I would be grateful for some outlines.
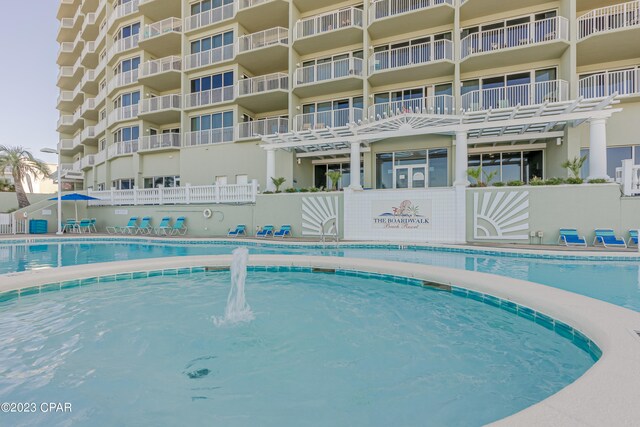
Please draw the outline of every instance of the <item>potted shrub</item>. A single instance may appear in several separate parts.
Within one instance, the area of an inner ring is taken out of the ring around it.
[[[342,174],[340,171],[332,170],[328,172],[327,171],[326,176],[330,179],[332,186],[332,187],[336,192],[338,189],[339,180],[340,180],[342,176]]]
[[[281,193],[280,188],[284,183],[286,180],[286,178],[282,177],[274,178],[273,176],[271,179],[276,188],[275,193]]]
[[[586,156],[579,157],[581,158],[576,157],[572,160],[567,160],[560,165],[565,168],[571,172],[572,175],[573,176],[567,179],[567,183],[572,184],[581,184],[585,181],[580,177],[580,171],[586,160]]]

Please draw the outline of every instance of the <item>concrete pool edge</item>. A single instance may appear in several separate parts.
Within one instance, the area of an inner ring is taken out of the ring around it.
[[[636,332],[640,330],[640,314],[608,303],[547,286],[504,277],[439,267],[387,261],[329,257],[266,255],[251,255],[249,265],[254,266],[280,266],[351,270],[412,278],[471,290],[529,307],[567,324],[580,331],[596,343],[602,351],[602,358],[580,378],[552,396],[516,414],[496,422],[496,425],[633,425],[640,417],[640,408],[637,404],[637,390],[640,385],[640,338]],[[0,291],[9,291],[82,278],[143,271],[205,266],[229,266],[231,255],[219,255],[148,259],[76,266],[8,274],[0,277]]]

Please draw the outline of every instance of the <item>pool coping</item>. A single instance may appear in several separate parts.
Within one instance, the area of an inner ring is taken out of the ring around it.
[[[640,417],[640,407],[637,403],[637,392],[640,382],[640,313],[595,299],[539,284],[489,274],[401,262],[337,257],[283,255],[251,255],[248,264],[253,267],[279,266],[284,267],[301,267],[332,271],[339,269],[410,278],[449,287],[462,288],[473,292],[508,301],[536,310],[581,332],[595,343],[602,352],[602,356],[584,375],[568,386],[546,399],[502,420],[497,421],[493,425],[547,425],[570,426],[597,425],[634,425]],[[13,291],[57,282],[75,284],[78,279],[112,275],[116,279],[118,274],[135,272],[171,269],[177,274],[182,269],[205,266],[214,267],[228,267],[231,262],[231,255],[193,256],[110,262],[6,274],[0,277],[0,292]]]

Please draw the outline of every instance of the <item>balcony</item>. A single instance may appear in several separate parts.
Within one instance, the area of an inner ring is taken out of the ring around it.
[[[57,147],[58,150],[67,152],[67,155],[72,149],[73,151],[74,146],[73,139],[61,139],[58,144]]]
[[[70,18],[62,18],[60,21],[60,25],[58,30],[57,39],[58,42],[72,42],[75,38],[82,27],[84,20],[84,15],[80,14],[79,9],[75,16]]]
[[[106,7],[106,0],[83,0],[81,5],[81,9],[83,13],[87,14],[87,13],[95,11],[102,8]]]
[[[97,92],[98,88],[97,74],[95,70],[87,70],[83,75],[80,83],[82,91],[86,93],[93,93]]]
[[[237,41],[237,62],[254,74],[267,74],[286,69],[288,64],[289,32],[286,28],[278,27],[239,37]]]
[[[181,2],[173,0],[140,0],[139,9],[142,14],[154,21],[160,21],[168,17],[172,17],[181,16]]]
[[[378,120],[393,116],[404,114],[450,115],[456,114],[455,108],[454,97],[449,95],[438,95],[429,97],[392,102],[376,104],[368,108],[369,120]]]
[[[94,161],[94,162],[96,166],[106,162],[107,156],[107,150],[102,150],[95,154]]]
[[[96,121],[98,117],[98,113],[97,109],[96,98],[90,98],[85,100],[81,107],[81,114],[82,118],[87,120]]]
[[[116,75],[111,79],[107,85],[107,93],[110,94],[115,90],[123,88],[127,86],[133,85],[138,83],[139,69],[134,69],[129,71],[123,72]]]
[[[640,44],[638,40],[640,36],[640,1],[633,1],[592,10],[586,14],[578,18],[578,33],[577,56],[578,66],[635,58],[640,57]]]
[[[461,48],[460,57],[462,61],[461,68],[463,72],[475,71],[484,69],[493,68],[497,65],[502,67],[547,60],[555,60],[560,57],[569,45],[568,40],[569,23],[565,17],[554,17],[552,18],[485,31],[468,35],[461,42]]]
[[[73,17],[81,2],[81,0],[60,0],[58,7],[56,16],[58,20],[60,20],[66,17]]]
[[[97,140],[98,134],[97,134],[95,126],[86,126],[82,131],[80,136],[81,138],[81,142],[84,143],[89,143],[94,142]]]
[[[108,60],[111,61],[118,55],[123,53],[129,50],[137,48],[139,43],[139,34],[131,36],[117,40],[112,46],[109,50],[107,54]]]
[[[462,22],[486,16],[494,15],[505,12],[505,0],[460,0],[460,21]],[[518,0],[516,4],[514,4],[513,9],[534,9],[547,2],[543,0]],[[579,2],[585,0],[577,0]],[[511,5],[508,9],[512,9]]]
[[[232,102],[235,98],[235,90],[234,86],[227,86],[225,87],[217,88],[200,92],[196,92],[184,95],[184,109],[196,108],[206,106],[210,106],[227,102]]]
[[[363,59],[351,57],[295,69],[294,90],[296,95],[303,98],[322,95],[328,93],[336,93],[354,90],[361,90],[363,86]]]
[[[373,39],[378,39],[421,30],[449,25],[453,23],[455,10],[454,0],[378,0],[371,3],[369,7],[369,33]]]
[[[106,9],[102,9],[100,13],[91,12],[86,15],[81,29],[81,35],[84,40],[96,40],[99,34],[99,25],[102,19],[102,12]]]
[[[78,105],[73,101],[75,100],[74,91],[66,91],[64,90],[59,93],[57,100],[57,109],[64,111],[73,111]]]
[[[110,145],[107,150],[107,155],[108,159],[112,159],[117,157],[131,155],[138,152],[139,144],[138,140],[134,140],[130,141],[120,142]]]
[[[82,51],[81,56],[81,62],[84,67],[88,69],[95,69],[100,59],[98,50],[97,43],[93,41],[88,41],[85,45]]]
[[[284,27],[288,27],[289,11],[288,2],[284,0],[237,0],[237,6],[236,19],[244,29],[251,32],[255,32],[263,28]]]
[[[271,118],[261,119],[238,124],[238,139],[258,139],[264,135],[284,134],[289,132],[289,126],[288,119],[277,117]]]
[[[297,8],[300,12],[300,13],[304,13],[309,12],[313,10],[324,9],[335,5],[336,1],[334,0],[293,0],[292,3],[294,3]]]
[[[185,32],[192,32],[198,30],[204,29],[209,27],[231,19],[235,16],[236,8],[236,1],[232,2],[232,3],[220,6],[198,14],[189,16],[184,19]]]
[[[181,106],[181,94],[170,94],[162,96],[154,97],[141,100],[139,106],[140,106],[139,113],[140,117],[157,124],[166,124],[180,122]]]
[[[66,114],[60,116],[57,122],[57,126],[56,128],[59,133],[69,134],[73,132],[74,117],[70,114]]]
[[[144,27],[139,43],[141,48],[155,56],[171,54],[181,54],[182,19],[172,17],[162,21],[151,24]]]
[[[175,56],[171,56],[156,60],[144,62],[140,67],[139,82],[156,90],[162,92],[175,89],[180,89],[181,84],[182,58]]]
[[[481,111],[491,109],[500,109],[521,106],[537,105],[549,102],[551,103],[565,101],[569,100],[569,87],[568,82],[561,80],[525,84],[494,88],[485,89],[473,91],[462,95],[462,109],[466,111]]]
[[[139,140],[139,153],[152,151],[155,152],[164,151],[179,150],[181,146],[181,133],[163,133],[154,135],[141,137]]]
[[[83,157],[80,162],[80,168],[83,170],[88,169],[93,167],[95,163],[95,155],[88,155],[84,157]]]
[[[133,15],[139,12],[139,0],[133,0],[122,4],[114,8],[107,22],[107,28],[111,30],[112,26],[124,19]]]
[[[67,90],[74,90],[77,86],[77,85],[81,80],[84,73],[84,67],[79,65],[77,66],[70,66],[60,67],[59,73],[57,79],[57,85],[60,89]]]
[[[189,132],[185,133],[185,137],[183,143],[183,147],[191,147],[196,146],[222,143],[227,142],[233,142],[234,138],[234,127],[227,127],[225,128],[213,129]]]
[[[350,108],[346,109],[339,109],[313,113],[301,114],[294,117],[294,130],[299,132],[303,131],[327,129],[332,128],[344,127],[354,123],[360,122],[363,118],[363,110],[356,108]]]
[[[269,75],[259,76],[241,80],[237,84],[238,93],[236,102],[240,105],[257,114],[269,111],[287,110],[288,102],[289,79],[287,74],[281,73],[275,73]]]
[[[60,43],[57,60],[57,64],[60,66],[73,66],[80,54],[85,43],[81,40],[77,39],[73,42],[66,42]]]
[[[117,108],[110,113],[108,117],[108,123],[110,127],[122,121],[133,120],[137,120],[138,116],[138,104]]]
[[[363,39],[363,10],[354,7],[298,20],[295,26],[294,33],[294,47],[300,55],[305,55],[324,50],[328,47],[335,49],[355,44],[361,44]]]
[[[235,46],[232,44],[185,56],[183,65],[186,72],[187,71],[192,70],[211,65],[218,64],[232,60],[235,55]]]
[[[580,79],[578,83],[578,89],[579,95],[587,99],[607,97],[617,93],[621,101],[640,96],[640,68],[631,69],[612,71],[606,71],[599,73]]]
[[[453,42],[449,40],[438,40],[430,42],[383,51],[374,53],[369,59],[369,80],[372,85],[376,86],[392,84],[415,80],[417,75],[421,79],[427,79],[453,75],[455,67],[454,63]]]

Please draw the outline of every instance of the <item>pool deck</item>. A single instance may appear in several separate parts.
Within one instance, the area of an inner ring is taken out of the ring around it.
[[[489,274],[407,263],[364,259],[301,256],[253,255],[248,262],[253,266],[286,266],[307,267],[333,270],[337,269],[384,274],[418,279],[427,282],[466,289],[510,301],[537,311],[573,327],[595,342],[602,352],[602,357],[582,377],[550,397],[516,414],[496,422],[496,426],[599,426],[604,425],[635,426],[640,418],[640,407],[637,396],[640,385],[640,313],[598,300],[543,285]],[[117,274],[192,267],[228,267],[231,262],[231,255],[220,255],[137,260],[75,266],[0,275],[0,291],[23,289],[72,280]]]

